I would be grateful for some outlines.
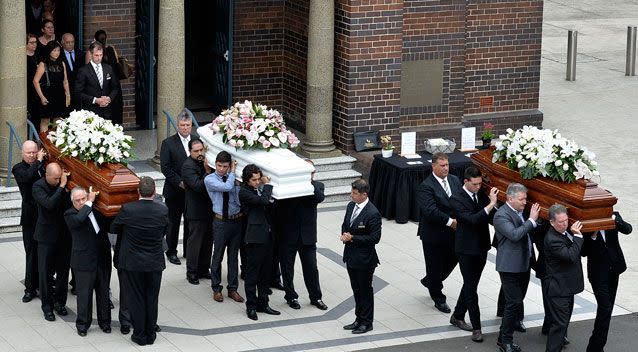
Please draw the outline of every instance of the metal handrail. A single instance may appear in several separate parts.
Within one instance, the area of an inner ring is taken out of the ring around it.
[[[14,139],[20,149],[22,145],[22,142],[14,127],[10,122],[6,121],[10,131],[8,151],[7,174],[6,187],[11,187],[11,181],[12,175],[11,171],[12,167],[13,147],[13,143]]]
[[[27,119],[28,135],[28,139],[30,140],[34,140],[41,143],[41,138],[40,140],[39,134],[33,123]]]
[[[200,127],[196,117],[188,108],[184,108],[184,109],[190,116],[194,127],[197,129]]]

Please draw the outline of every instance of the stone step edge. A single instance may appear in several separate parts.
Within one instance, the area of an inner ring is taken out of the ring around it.
[[[320,166],[333,164],[352,163],[356,162],[357,159],[353,157],[345,155],[337,157],[324,158],[312,159],[312,160],[315,165],[316,166]]]

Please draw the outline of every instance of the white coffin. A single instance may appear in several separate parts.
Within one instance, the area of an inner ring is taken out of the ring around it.
[[[237,177],[241,178],[242,171],[245,166],[252,163],[260,167],[264,174],[271,177],[271,183],[273,186],[273,198],[278,199],[283,199],[309,195],[313,194],[314,189],[311,183],[311,174],[314,170],[313,166],[287,149],[274,148],[269,151],[237,149],[222,142],[222,134],[216,134],[210,129],[209,124],[199,128],[197,132],[207,148],[206,155],[206,159],[214,170],[214,162],[217,154],[223,150],[231,154],[233,158],[238,161],[236,172]]]

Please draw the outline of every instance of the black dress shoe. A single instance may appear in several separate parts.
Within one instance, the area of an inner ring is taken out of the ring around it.
[[[175,265],[181,265],[181,261],[180,260],[177,256],[176,254],[170,254],[172,255],[167,255],[167,258],[169,262]]]
[[[88,336],[87,335],[87,331],[86,330],[82,330],[78,329],[77,332],[78,335],[82,337]]]
[[[429,288],[427,286],[426,279],[425,277],[421,279],[420,282],[425,288]]]
[[[524,333],[526,332],[526,328],[523,322],[524,321],[520,321],[514,324],[514,330],[519,332]]]
[[[502,318],[503,316],[503,311],[498,311],[497,309],[496,316]]]
[[[343,327],[344,330],[353,330],[357,328],[360,324],[358,321],[356,321],[352,323],[344,326]]]
[[[352,330],[352,334],[362,334],[370,331],[374,329],[373,328],[372,324],[360,324],[358,327]]]
[[[282,314],[280,312],[273,309],[267,305],[265,307],[257,308],[257,312],[264,313],[271,315],[278,315]]]
[[[293,300],[288,300],[287,303],[292,309],[300,309],[301,307],[297,299],[291,299]]]
[[[130,333],[130,326],[128,325],[122,325],[120,328],[120,332],[124,335],[126,335]]]
[[[36,295],[33,293],[29,292],[25,292],[25,293],[22,298],[22,302],[25,303],[27,303],[31,301]]]
[[[483,342],[483,337],[482,332],[479,328],[478,330],[473,330],[471,340],[478,343]]]
[[[458,319],[456,318],[452,315],[450,319],[450,324],[459,328],[462,330],[467,331],[473,331],[472,327],[463,320],[462,319]]]
[[[68,312],[65,306],[60,305],[56,304],[55,306],[54,304],[54,309],[57,314],[61,316],[65,316],[68,315]]]
[[[141,346],[145,346],[147,343],[146,339],[143,340],[138,338],[134,336],[131,336],[131,340],[137,344]]]
[[[443,303],[435,303],[435,308],[436,308],[440,311],[444,313],[449,313],[452,311],[446,302],[441,302]]]
[[[258,317],[255,309],[247,309],[246,312],[248,318],[252,320],[258,320]]]
[[[277,289],[283,291],[284,289],[283,284],[280,282],[275,282],[270,285],[271,288]]]
[[[100,326],[101,330],[105,333],[111,333],[112,331],[111,326],[109,325],[104,325]]]
[[[45,320],[50,321],[55,321],[56,319],[54,314],[52,313],[54,312],[45,312],[44,315]]]
[[[147,343],[147,345],[151,345],[155,342],[157,335],[154,333],[153,333],[148,336],[146,341]]]
[[[155,325],[154,331],[156,332],[160,332],[161,330],[160,326],[159,325]]]
[[[187,280],[190,284],[195,285],[199,285],[199,281],[196,275],[191,274],[187,274]]]
[[[311,301],[311,305],[315,306],[316,307],[321,310],[327,310],[328,308],[328,306],[321,300],[314,300],[316,301]]]
[[[504,344],[499,347],[499,351],[502,352],[520,352],[522,351],[520,347],[516,344],[512,343],[510,344]]]

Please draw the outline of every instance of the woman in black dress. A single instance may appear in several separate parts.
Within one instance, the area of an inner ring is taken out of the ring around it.
[[[66,114],[66,109],[70,104],[70,94],[66,71],[65,63],[60,59],[61,47],[57,41],[52,41],[47,44],[45,49],[46,57],[38,66],[33,81],[34,87],[40,99],[41,105],[40,131],[46,131],[51,120],[60,118]]]
[[[46,45],[51,41],[56,41],[55,32],[54,22],[48,19],[43,19],[41,26],[42,35],[38,38],[36,50],[36,54],[39,61],[45,60],[48,54],[47,55]]]
[[[40,122],[40,114],[39,110],[40,100],[38,95],[34,88],[33,81],[38,65],[37,55],[36,57],[35,51],[37,47],[37,35],[29,33],[27,36],[26,50],[27,60],[27,108],[29,119],[35,126],[38,126]]]

